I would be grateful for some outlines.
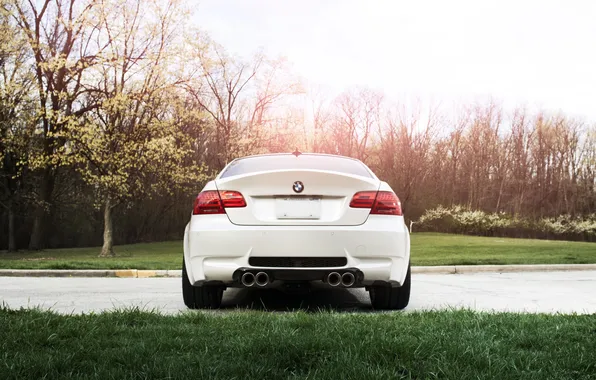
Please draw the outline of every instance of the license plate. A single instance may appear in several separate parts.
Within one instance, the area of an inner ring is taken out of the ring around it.
[[[321,199],[316,197],[281,197],[276,199],[275,203],[276,215],[277,219],[319,219],[321,212]]]

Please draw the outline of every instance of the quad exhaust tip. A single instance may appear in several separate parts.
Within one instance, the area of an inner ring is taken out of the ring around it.
[[[268,285],[269,281],[269,275],[265,272],[258,272],[255,278],[255,282],[257,285],[262,287]]]
[[[327,283],[331,286],[335,287],[339,285],[341,282],[342,278],[340,274],[336,272],[332,272],[328,274],[327,279]]]
[[[250,272],[247,272],[243,274],[241,278],[241,282],[244,286],[249,287],[253,286],[255,283],[255,278],[254,274]]]
[[[262,287],[266,286],[270,283],[270,279],[269,275],[265,272],[259,272],[255,275],[250,272],[245,272],[241,278],[241,282],[243,286],[247,287],[251,287],[256,284],[258,286]],[[327,282],[330,286],[335,287],[341,285],[345,287],[353,286],[356,280],[354,274],[350,272],[346,272],[342,274],[335,272],[330,272],[327,277]]]
[[[348,287],[352,286],[355,282],[355,276],[350,272],[346,272],[342,275],[341,279],[342,285],[346,287]]]

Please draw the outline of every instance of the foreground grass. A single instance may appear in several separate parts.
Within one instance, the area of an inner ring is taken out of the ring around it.
[[[35,378],[122,378],[137,379],[156,378],[237,379],[254,378],[381,379],[411,378],[424,379],[596,379],[596,316],[501,314],[491,314],[456,311],[375,314],[304,313],[231,312],[221,315],[190,313],[177,316],[165,316],[133,310],[94,315],[64,316],[33,310],[14,311],[0,308],[0,372],[2,379]]]
[[[596,263],[596,243],[590,243],[525,239],[493,238],[433,233],[414,233],[411,237],[412,265],[454,265],[477,264],[569,264]],[[25,269],[180,269],[182,256],[182,242],[178,241],[127,245],[114,247],[118,256],[114,258],[97,258],[100,248],[55,249],[38,252],[21,252],[14,254],[0,253],[0,268]]]

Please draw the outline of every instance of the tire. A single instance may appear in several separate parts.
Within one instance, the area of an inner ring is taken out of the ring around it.
[[[374,309],[383,310],[403,310],[409,303],[411,287],[411,269],[409,264],[404,284],[401,287],[395,288],[388,286],[372,286],[369,291],[372,305]]]
[[[198,286],[193,286],[189,280],[184,260],[183,259],[182,268],[182,292],[184,303],[189,309],[216,309],[220,307],[223,295],[224,288],[220,286],[210,286],[206,285]]]

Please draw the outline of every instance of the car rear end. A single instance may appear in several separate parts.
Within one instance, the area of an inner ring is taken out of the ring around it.
[[[186,228],[184,240],[184,254],[188,281],[195,286],[254,287],[288,286],[311,283],[324,286],[349,288],[377,286],[400,287],[405,283],[409,265],[410,245],[409,234],[405,225],[399,200],[389,186],[380,180],[360,161],[344,157],[308,154],[288,155],[255,156],[237,160],[229,164],[214,181],[209,182],[196,199],[191,219]]]

